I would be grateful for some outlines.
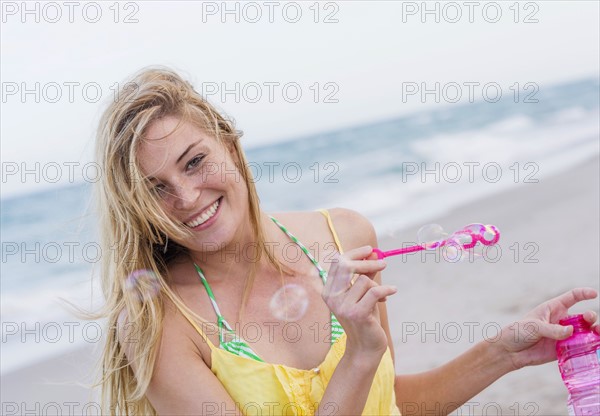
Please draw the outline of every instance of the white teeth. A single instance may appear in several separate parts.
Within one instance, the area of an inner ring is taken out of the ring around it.
[[[213,216],[217,210],[217,209],[219,205],[219,201],[217,199],[217,201],[191,222],[185,223],[185,225],[191,228],[197,227],[199,225],[205,222]]]

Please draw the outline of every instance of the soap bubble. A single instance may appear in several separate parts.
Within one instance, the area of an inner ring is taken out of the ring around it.
[[[483,238],[489,243],[494,243],[498,241],[499,237],[499,232],[497,228],[495,226],[491,225],[487,225],[485,226],[485,230],[483,233]]]
[[[472,223],[463,228],[463,230],[468,231],[474,234],[479,235],[483,235],[483,234],[486,230],[486,226],[480,223]]]
[[[272,297],[269,305],[272,315],[277,319],[283,321],[297,321],[301,319],[306,312],[309,303],[307,290],[297,284],[286,284],[277,291]]]
[[[143,300],[145,298],[150,298],[156,296],[160,289],[160,282],[158,277],[154,271],[147,269],[139,269],[134,271],[126,278],[124,286],[126,291],[132,292],[137,296],[139,300]]]
[[[450,239],[460,244],[463,248],[468,249],[474,247],[477,241],[476,241],[472,232],[465,230],[461,230],[456,232],[451,235]]]
[[[461,261],[465,256],[465,250],[459,239],[453,236],[453,237],[449,238],[442,247],[442,254],[445,260],[449,262],[454,263]]]
[[[445,260],[452,263],[465,262],[472,262],[482,258],[482,249],[484,246],[475,243],[471,234],[462,232],[456,232],[443,244],[442,249],[443,255]]]
[[[439,247],[442,241],[446,239],[448,234],[444,232],[442,226],[435,224],[429,224],[420,228],[417,233],[417,237],[419,244],[423,245],[426,250],[433,250]]]

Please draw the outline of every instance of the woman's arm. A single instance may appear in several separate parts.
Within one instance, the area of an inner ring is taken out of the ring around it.
[[[385,267],[384,263],[377,266],[377,256],[372,254],[372,249],[377,243],[375,230],[370,222],[362,215],[352,210],[337,208],[329,210],[346,256],[355,259],[365,258],[371,261],[359,260],[352,272],[338,269],[348,267],[335,262],[330,266],[328,283],[324,290],[324,299],[343,326],[348,336],[346,350],[329,383],[316,414],[361,415],[365,405],[376,371],[391,339],[383,329],[387,327],[387,316],[380,315],[381,309],[377,305],[383,305],[386,297],[396,292],[388,286],[381,286],[380,271]],[[335,295],[340,292],[347,296],[350,292],[344,287],[353,273],[363,273],[356,280],[352,289],[355,302],[347,302],[340,308],[341,297]],[[360,299],[367,307],[361,311],[347,308]],[[365,294],[370,288],[372,293]]]
[[[372,246],[363,246],[346,252],[338,256],[329,269],[327,281],[323,290],[322,297],[343,327],[346,335],[345,353],[337,366],[321,401],[317,414],[361,415],[367,400],[374,376],[388,345],[388,340],[378,318],[377,304],[396,292],[395,287],[380,285],[373,281],[375,274],[380,272],[385,266],[384,262],[378,260],[372,254]]]
[[[315,415],[362,415],[362,409],[364,409],[373,380],[378,367],[381,360],[381,356],[375,355],[368,358],[364,356],[345,353],[336,368],[330,380]]]
[[[153,375],[145,395],[159,415],[194,415],[210,413],[215,414],[229,414],[242,415],[234,401],[204,361],[189,335],[190,329],[187,321],[173,311],[175,307],[167,303],[159,349],[154,365]],[[136,340],[134,326],[129,325],[124,318],[119,324],[119,339],[135,374],[139,373],[132,359],[133,350],[131,342]]]
[[[395,390],[397,405],[403,413],[446,415],[461,406],[499,378],[512,370],[510,361],[498,347],[497,343],[482,341],[466,352],[444,365],[426,372],[408,375],[397,375],[395,379]]]
[[[572,334],[572,327],[563,327],[557,324],[558,320],[567,315],[569,308],[579,302],[595,298],[598,293],[592,288],[577,288],[543,303],[534,309],[521,320],[503,328],[496,341],[482,341],[457,358],[442,366],[426,372],[412,375],[397,375],[395,381],[395,388],[397,403],[401,410],[413,409],[418,414],[437,414],[446,415],[462,405],[503,375],[525,366],[543,364],[556,359],[555,341],[566,338]],[[592,311],[587,311],[583,316],[589,323],[594,323],[598,315]],[[599,325],[594,325],[594,330],[600,334]]]

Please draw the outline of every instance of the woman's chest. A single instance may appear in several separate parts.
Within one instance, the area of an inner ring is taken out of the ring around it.
[[[205,325],[205,333],[214,346],[227,347],[226,343],[242,341],[262,360],[269,363],[280,364],[295,368],[308,369],[316,367],[322,362],[329,351],[332,340],[332,331],[331,314],[321,297],[323,282],[317,277],[286,277],[277,285],[264,285],[258,280],[249,292],[239,320],[243,293],[233,293],[218,285],[212,288],[214,303],[206,293],[197,293],[194,310],[202,317],[215,325]]]

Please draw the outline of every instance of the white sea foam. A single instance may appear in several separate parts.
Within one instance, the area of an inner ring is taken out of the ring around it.
[[[450,134],[443,134],[410,143],[413,153],[426,162],[417,163],[418,174],[405,176],[404,181],[400,176],[374,180],[367,190],[357,190],[354,195],[339,201],[339,205],[356,209],[372,219],[378,232],[385,234],[392,229],[403,228],[445,213],[470,201],[558,173],[578,164],[587,159],[600,153],[598,138],[599,134],[598,113],[575,108],[560,111],[552,121],[543,125],[534,123],[529,117],[519,116],[499,121],[482,129]],[[484,175],[482,169],[486,163],[490,163],[490,172],[494,175],[496,163],[503,172],[498,181],[494,183],[492,175]],[[461,167],[462,179],[456,183],[451,183],[447,178],[454,179],[454,163]],[[438,181],[431,172],[422,179],[423,168],[441,173]],[[473,181],[469,181],[469,163],[479,163],[478,167],[473,167]],[[445,167],[449,176],[443,176]]]

